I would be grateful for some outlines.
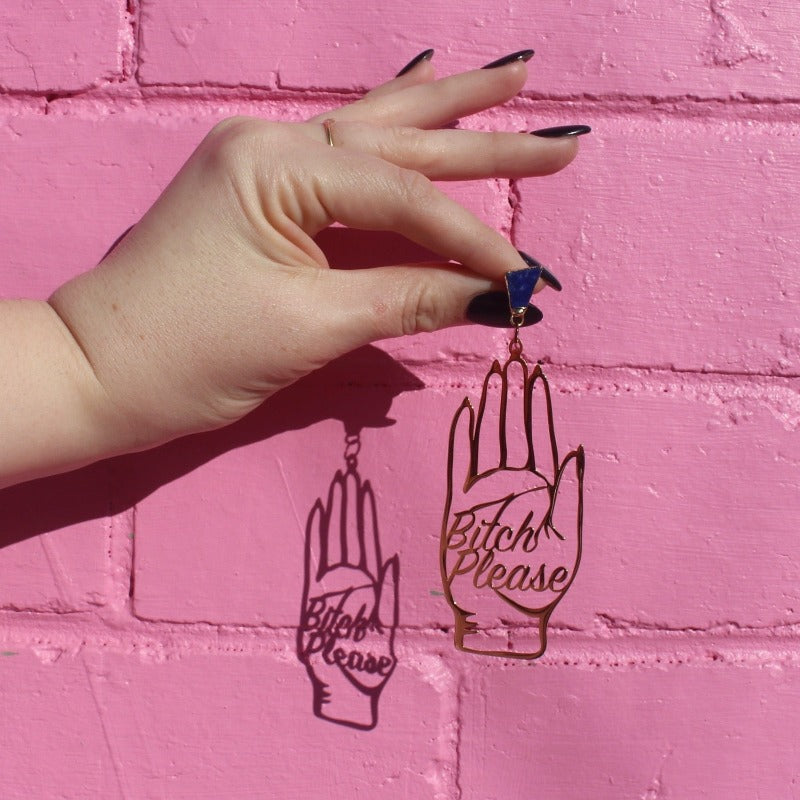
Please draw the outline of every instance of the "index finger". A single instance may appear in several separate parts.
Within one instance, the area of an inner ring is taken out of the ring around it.
[[[417,172],[396,166],[376,157],[359,155],[321,145],[331,151],[327,169],[318,167],[312,187],[318,204],[317,213],[294,221],[304,226],[306,233],[313,236],[333,221],[358,229],[395,231],[449,260],[458,262],[474,272],[495,281],[501,281],[506,272],[528,266],[509,241],[441,191],[428,178]]]

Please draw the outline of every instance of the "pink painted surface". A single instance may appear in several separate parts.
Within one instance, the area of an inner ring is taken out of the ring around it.
[[[800,568],[792,555],[795,520],[791,511],[800,508],[800,466],[789,449],[800,419],[796,395],[799,381],[776,381],[769,391],[750,380],[643,376],[630,371],[615,371],[605,380],[556,368],[550,370],[561,452],[586,442],[590,467],[586,480],[586,544],[579,578],[559,605],[553,620],[582,629],[622,625],[705,628],[733,622],[757,627],[800,624]],[[296,625],[300,586],[287,584],[287,577],[302,573],[303,533],[310,508],[343,463],[343,425],[329,420],[232,450],[155,491],[138,505],[135,610],[143,618],[185,622]],[[449,624],[450,610],[430,591],[440,588],[436,554],[446,476],[446,433],[455,408],[466,393],[476,401],[481,389],[478,380],[454,389],[430,378],[426,390],[402,393],[391,405],[396,426],[364,430],[358,466],[378,494],[380,531],[385,547],[402,555],[401,620],[426,627]],[[379,390],[358,390],[365,403],[378,402]],[[184,588],[179,594],[171,588],[175,580]]]
[[[790,210],[800,189],[794,156],[800,141],[800,127],[777,120],[726,120],[724,124],[656,116],[606,118],[605,114],[594,123],[597,129],[574,168],[546,179],[547,194],[534,181],[520,182],[520,216],[515,233],[521,246],[570,276],[569,300],[551,305],[544,354],[559,362],[608,366],[627,365],[698,371],[797,375],[800,367],[800,276],[788,254],[800,249],[800,231]],[[591,206],[576,200],[588,196],[596,199]]]
[[[104,605],[106,600],[106,577],[109,566],[107,558],[108,520],[96,519],[69,526],[9,545],[0,552],[0,569],[4,577],[0,583],[0,608],[12,610],[29,610],[65,613],[81,610],[89,610]]]
[[[453,736],[441,732],[454,724],[449,703],[455,682],[439,664],[435,676],[426,660],[407,659],[392,677],[393,691],[382,702],[380,725],[368,735],[310,717],[308,680],[292,649],[276,639],[269,651],[225,653],[213,647],[211,652],[185,652],[156,662],[134,655],[51,651],[45,656],[26,653],[5,657],[0,665],[3,677],[2,695],[6,724],[0,739],[5,757],[0,772],[6,797],[134,797],[138,798],[255,797],[319,798],[326,787],[347,786],[347,796],[364,800],[377,795],[389,798],[428,797],[453,787],[450,765],[442,759]]]
[[[488,360],[505,354],[506,333],[467,327],[380,344],[279,395],[237,427],[0,493],[0,706],[4,715],[0,776],[3,798],[364,797],[496,800],[536,797],[622,799],[795,797],[800,779],[798,704],[800,632],[800,455],[800,348],[796,149],[799,9],[791,3],[604,1],[587,8],[562,3],[370,4],[138,0],[109,2],[6,0],[0,17],[0,272],[4,296],[44,297],[61,282],[96,263],[112,240],[142,214],[213,122],[235,113],[300,120],[392,75],[418,51],[433,45],[440,74],[475,67],[522,46],[537,49],[524,97],[461,126],[521,131],[570,121],[592,124],[578,160],[564,173],[543,179],[445,187],[449,193],[555,270],[565,291],[538,295],[546,320],[525,334],[526,352],[547,361],[561,452],[583,441],[587,451],[584,546],[578,578],[554,611],[548,653],[536,665],[468,656],[452,650],[453,616],[441,593],[437,555],[445,486],[446,429],[463,396],[477,398]],[[362,427],[358,469],[374,490],[383,562],[396,554],[400,565],[394,670],[379,697],[377,723],[370,733],[315,718],[310,675],[297,656],[307,518],[344,462],[345,427]],[[426,256],[402,240],[332,233],[319,238],[334,264],[392,263]]]
[[[514,800],[536,796],[577,800],[588,796],[602,800],[632,797],[652,798],[693,797],[709,800],[726,797],[790,797],[795,790],[800,749],[795,738],[784,735],[796,725],[794,712],[800,695],[800,672],[792,670],[724,666],[705,668],[677,664],[668,669],[622,668],[618,670],[533,668],[535,675],[522,677],[517,666],[502,673],[482,667],[472,669],[462,742],[464,800]]]
[[[142,0],[141,80],[149,84],[213,84],[338,89],[368,87],[391,77],[412,55],[433,45],[447,60],[446,71],[477,68],[512,50],[533,47],[541,58],[533,64],[529,92],[547,96],[616,95],[728,97],[737,94],[796,99],[800,59],[789,32],[796,20],[794,7],[778,0],[759,4],[758,10],[723,0],[680,0],[669,5],[629,0],[601,0],[579,11],[557,0],[545,0],[533,6],[471,1],[454,6],[445,0],[426,3],[423,19],[416,4],[366,3],[357,11],[342,3],[271,4],[268,19],[263,5],[245,0],[223,3],[213,0]]]
[[[133,38],[124,4],[110,0],[71,0],[67,3],[56,0],[16,0],[2,4],[0,11],[0,28],[3,32],[3,46],[0,50],[0,88],[7,91],[38,92],[74,91],[121,80],[132,50]]]

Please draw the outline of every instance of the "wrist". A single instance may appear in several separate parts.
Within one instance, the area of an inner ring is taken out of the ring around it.
[[[165,333],[152,315],[152,303],[149,315],[143,314],[141,309],[128,309],[123,298],[132,288],[120,284],[117,273],[123,266],[109,267],[108,262],[116,258],[116,252],[100,266],[71,280],[54,292],[48,302],[92,376],[95,388],[89,410],[97,441],[95,459],[148,449],[192,431],[182,429],[183,412],[176,399],[175,384],[179,382],[185,360],[176,344],[163,341]]]
[[[80,405],[83,434],[78,445],[85,453],[84,463],[148,447],[149,443],[141,428],[109,384],[96,356],[96,349],[75,330],[73,321],[68,313],[64,313],[54,295],[47,303],[51,315],[60,330],[70,352],[69,360],[73,367],[75,395]]]
[[[119,429],[118,416],[110,406],[108,397],[89,360],[68,326],[47,302],[32,300],[7,300],[0,304],[0,358],[5,368],[4,381],[0,388],[0,422],[5,433],[4,447],[0,456],[0,486],[65,472],[85,465],[111,454]]]

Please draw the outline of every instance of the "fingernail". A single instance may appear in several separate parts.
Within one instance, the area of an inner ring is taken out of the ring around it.
[[[473,298],[468,305],[466,312],[466,318],[471,322],[487,326],[502,328],[512,328],[509,309],[508,294],[504,291],[491,291],[479,295]],[[538,308],[532,305],[528,305],[525,315],[525,319],[522,326],[527,327],[542,321],[543,315]]]
[[[550,287],[557,291],[561,291],[563,287],[561,283],[551,271],[537,260],[528,254],[518,249],[518,252],[522,258],[529,267],[537,267],[541,269],[540,277]]]
[[[590,133],[591,127],[584,125],[567,125],[540,129],[530,133],[533,135],[545,138],[552,138],[575,137]]]
[[[500,67],[518,61],[526,62],[532,58],[534,54],[534,50],[530,49],[525,49],[510,54],[487,64],[482,67],[482,69],[490,69]]]
[[[434,54],[434,49],[427,49],[416,56],[405,66],[399,71],[395,77],[400,77],[408,72],[423,61],[429,61]]]

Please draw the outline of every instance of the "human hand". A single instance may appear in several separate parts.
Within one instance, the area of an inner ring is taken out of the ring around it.
[[[299,659],[305,664],[312,683],[314,715],[355,728],[370,729],[377,725],[379,696],[395,667],[394,637],[398,619],[397,588],[399,569],[397,555],[382,563],[375,500],[369,481],[363,482],[353,465],[344,473],[337,471],[331,484],[327,501],[317,500],[307,521],[303,592],[297,642]]]
[[[482,654],[531,659],[542,655],[546,647],[547,623],[552,612],[573,581],[580,562],[584,457],[582,446],[569,453],[559,465],[548,382],[538,365],[530,373],[527,364],[514,353],[502,367],[495,361],[485,379],[477,417],[468,398],[463,401],[451,426],[448,471],[448,488],[441,539],[440,560],[445,596],[455,615],[455,644],[458,649]]]
[[[497,285],[507,270],[525,266],[511,243],[439,191],[431,181],[531,176],[555,172],[568,164],[578,151],[574,137],[551,139],[517,133],[486,133],[436,128],[512,98],[524,84],[527,66],[519,58],[497,68],[476,70],[435,81],[427,60],[355,102],[302,123],[273,122],[241,117],[224,120],[209,133],[154,205],[98,267],[59,288],[49,300],[91,366],[84,393],[107,440],[92,445],[93,457],[149,447],[188,433],[220,427],[245,415],[271,394],[323,364],[369,341],[462,323],[469,300]],[[442,256],[440,263],[333,271],[312,237],[335,220],[353,228],[394,230]],[[334,147],[329,147],[322,121],[331,118]]]

